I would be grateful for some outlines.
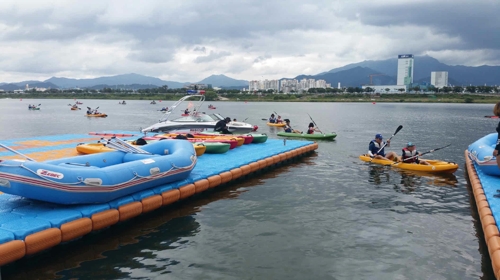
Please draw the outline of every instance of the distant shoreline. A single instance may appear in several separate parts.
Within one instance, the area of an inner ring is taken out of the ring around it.
[[[344,102],[367,103],[466,103],[489,104],[494,104],[500,101],[500,94],[496,95],[492,94],[383,94],[379,96],[363,94],[326,94],[322,95],[316,94],[270,94],[261,96],[257,95],[243,94],[238,94],[222,95],[218,96],[214,94],[206,94],[206,101],[210,102],[214,101],[227,102]],[[64,99],[83,100],[88,99],[125,101],[130,100],[143,100],[149,102],[156,100],[174,101],[179,100],[185,93],[169,94],[151,94],[147,95],[111,93],[105,94],[92,94],[72,95],[31,93],[29,94],[4,94],[0,95],[0,99]]]

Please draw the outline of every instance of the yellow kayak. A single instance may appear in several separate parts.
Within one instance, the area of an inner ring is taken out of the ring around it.
[[[379,159],[373,159],[371,162],[372,163],[384,165],[389,165],[393,167],[405,170],[410,170],[415,171],[435,173],[454,173],[458,168],[458,164],[452,162],[448,162],[437,160],[432,160],[424,159],[431,165],[427,165],[410,163],[397,162],[389,160]],[[365,154],[358,157],[362,160],[369,163],[371,159],[368,155]]]
[[[205,135],[193,134],[194,138],[199,139],[212,139],[229,140],[233,140],[237,141],[237,145],[238,147],[243,145],[245,141],[245,139],[241,137],[229,135],[215,136]],[[153,137],[160,137],[158,138],[165,137],[171,137],[173,138],[180,134],[177,133],[165,133],[167,134],[156,135]]]
[[[115,150],[106,146],[105,146],[101,143],[90,143],[86,144],[81,144],[77,145],[76,149],[79,153],[84,154],[91,154],[95,153],[108,152],[115,151]],[[206,150],[206,146],[201,143],[193,143],[196,153],[197,156],[200,156],[204,154]]]
[[[107,117],[107,114],[101,113],[97,114],[87,114],[84,116],[91,117]]]
[[[269,123],[268,121],[267,125],[269,126],[282,127],[284,127],[286,124],[284,122],[280,123]]]

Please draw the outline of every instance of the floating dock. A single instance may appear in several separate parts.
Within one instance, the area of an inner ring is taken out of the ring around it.
[[[222,154],[205,154],[199,157],[197,164],[187,179],[146,190],[102,204],[68,206],[38,201],[7,194],[0,194],[0,266],[13,262],[28,255],[32,255],[55,246],[81,237],[92,232],[102,229],[170,204],[243,177],[259,170],[275,167],[292,159],[309,154],[319,147],[317,143],[309,141],[269,139],[264,143],[244,145]],[[4,140],[0,142],[38,161],[50,160],[78,155],[75,148],[78,143],[86,143],[98,140],[103,136],[79,134],[69,134],[23,139]],[[0,153],[0,159],[22,158],[2,149]],[[131,133],[136,139],[141,135]]]
[[[484,234],[484,239],[487,245],[492,264],[493,271],[495,275],[496,279],[500,279],[500,234],[498,225],[500,225],[500,192],[496,191],[500,189],[500,177],[493,176],[484,174],[469,157],[469,153],[466,149],[465,153],[466,165],[466,169],[472,189],[472,191]]]

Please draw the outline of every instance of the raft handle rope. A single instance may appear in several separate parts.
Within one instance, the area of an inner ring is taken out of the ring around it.
[[[86,180],[79,176],[77,178],[78,182],[70,183],[63,183],[52,180],[46,177],[40,175],[36,172],[30,169],[22,164],[18,166],[14,165],[7,165],[1,164],[2,166],[11,167],[19,167],[23,168],[41,178],[47,181],[61,185],[76,185],[82,183],[86,184],[87,185],[95,185],[93,184],[89,184],[83,182]],[[134,171],[132,172],[134,176],[134,177],[127,181],[125,181],[117,185],[123,184],[125,184],[135,180],[139,178],[144,179],[154,179],[158,177],[163,177],[160,175],[166,174],[176,169],[185,169],[190,167],[179,168],[177,167],[172,164],[173,167],[163,172],[152,175],[146,176],[141,176],[137,174],[138,173]],[[98,186],[107,187],[112,187],[117,186],[115,185],[100,185]]]
[[[485,155],[484,160],[479,160],[479,158],[477,158],[476,153],[472,152],[469,152],[469,158],[470,158],[476,162],[476,163],[481,164],[486,163],[492,161],[497,159],[493,156],[486,156]]]

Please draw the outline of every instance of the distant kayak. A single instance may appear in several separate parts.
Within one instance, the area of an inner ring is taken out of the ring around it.
[[[100,113],[98,114],[87,114],[84,116],[91,117],[107,117],[107,114]]]
[[[270,126],[279,127],[283,127],[287,124],[283,123],[269,123],[268,121],[267,125]]]
[[[320,134],[321,133],[309,134],[292,133],[284,132],[280,132],[276,134],[279,136],[286,137],[294,137],[311,139],[324,140],[334,140],[334,139],[337,135],[336,133]]]
[[[500,117],[498,116],[483,116],[486,118],[498,119]]]

